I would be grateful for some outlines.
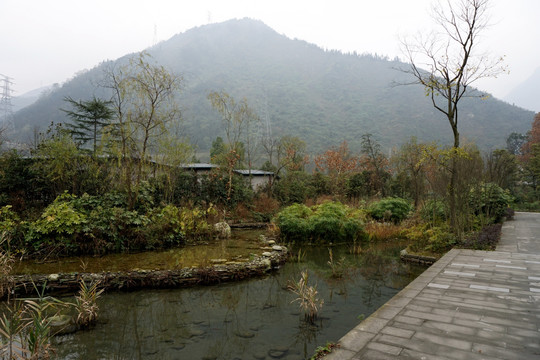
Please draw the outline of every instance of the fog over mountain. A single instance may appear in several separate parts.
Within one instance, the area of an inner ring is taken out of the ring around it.
[[[370,133],[386,148],[397,146],[415,136],[421,141],[438,141],[447,145],[452,139],[450,127],[444,115],[435,110],[421,86],[394,86],[410,80],[404,72],[396,70],[408,66],[401,62],[372,55],[345,54],[335,51],[327,51],[301,40],[293,40],[281,35],[258,20],[240,19],[194,28],[147,49],[157,62],[184,77],[184,88],[177,98],[183,109],[186,132],[192,142],[201,150],[207,150],[216,136],[223,136],[220,118],[210,105],[206,95],[213,90],[225,90],[238,99],[245,97],[276,136],[295,135],[305,140],[310,152],[320,152],[347,139],[352,150],[359,151],[361,134]],[[503,102],[489,96],[485,101],[478,98],[464,98],[460,110],[460,131],[465,141],[474,141],[483,149],[504,147],[506,137],[513,132],[525,133],[530,127],[534,113]],[[62,122],[67,118],[59,109],[65,106],[64,97],[87,100],[94,96],[107,97],[105,90],[96,87],[108,64],[104,63],[75,77],[15,114],[15,137],[24,142],[37,126],[43,131],[51,121]]]
[[[529,78],[519,85],[512,90],[504,99],[504,100],[508,102],[532,111],[540,112],[540,66]]]
[[[53,88],[53,86],[45,86],[30,91],[12,98],[13,111],[16,112],[23,108],[32,104],[38,100],[42,96],[46,96],[47,92]]]

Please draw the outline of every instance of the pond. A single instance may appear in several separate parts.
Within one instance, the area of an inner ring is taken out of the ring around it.
[[[163,250],[125,254],[110,254],[103,256],[87,256],[66,258],[59,260],[42,262],[29,260],[17,262],[13,269],[13,274],[28,274],[45,273],[45,274],[78,272],[82,271],[95,273],[108,271],[110,272],[129,271],[137,269],[152,270],[168,270],[194,266],[209,265],[211,259],[222,259],[230,261],[247,261],[251,254],[261,254],[264,250],[258,236],[265,233],[260,230],[242,230],[234,232],[234,238],[223,240],[214,239],[204,243]]]
[[[328,247],[304,247],[305,256],[301,262],[289,262],[276,272],[262,278],[213,286],[168,290],[147,290],[128,293],[107,293],[99,300],[100,320],[94,329],[56,337],[55,342],[58,359],[296,359],[310,358],[316,347],[330,341],[335,342],[392,297],[425,269],[402,263],[399,259],[399,251],[406,245],[397,242],[367,245],[359,255],[351,254],[348,245],[332,246],[334,263],[341,262],[347,270],[342,278],[332,278],[329,263]],[[303,269],[308,269],[311,286],[316,284],[324,305],[314,325],[306,322],[293,293],[287,290],[288,280],[298,280]]]

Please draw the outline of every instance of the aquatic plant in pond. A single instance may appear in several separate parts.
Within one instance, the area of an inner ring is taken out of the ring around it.
[[[336,341],[358,324],[357,315],[362,314],[368,316],[411,281],[423,268],[399,262],[399,251],[406,246],[403,240],[387,243],[364,244],[364,251],[358,255],[351,255],[347,245],[332,246],[334,258],[346,257],[346,262],[357,269],[341,279],[329,278],[328,247],[303,247],[304,263],[287,262],[278,271],[261,278],[214,286],[205,286],[181,289],[105,293],[100,299],[100,319],[93,329],[59,337],[53,340],[58,359],[82,359],[95,360],[109,358],[126,360],[139,358],[160,360],[165,359],[272,359],[271,355],[280,356],[282,360],[306,359],[314,354],[316,347],[329,341]],[[304,313],[297,302],[290,302],[298,296],[286,288],[290,279],[301,279],[301,272],[307,269],[309,273],[309,285],[317,284],[318,298],[324,300],[324,306],[313,325],[304,319]]]
[[[346,262],[345,257],[346,256],[342,256],[339,260],[335,261],[334,259],[333,252],[331,248],[328,249],[329,257],[329,261],[327,262],[330,267],[331,271],[331,277],[334,278],[341,278],[350,270],[349,267]]]
[[[301,277],[298,281],[290,280],[287,288],[298,296],[293,302],[298,302],[300,307],[304,312],[306,320],[312,323],[316,318],[324,303],[324,300],[319,298],[316,286],[308,286],[308,271],[304,270],[301,274]]]
[[[14,300],[8,303],[4,303],[0,311],[2,314],[0,318],[0,355],[2,359],[12,360],[13,359],[49,359],[54,352],[53,346],[51,343],[52,334],[50,324],[52,316],[55,316],[58,312],[58,306],[64,306],[65,304],[53,298],[47,297],[43,297],[41,293],[39,298],[35,299]]]
[[[83,279],[79,279],[80,287],[79,291],[75,298],[75,307],[77,311],[76,324],[82,328],[87,328],[95,324],[97,320],[99,307],[98,306],[97,301],[103,292],[104,289],[98,290],[99,282],[97,281],[92,281],[88,286]]]
[[[7,251],[2,251],[2,245],[8,241],[9,236],[7,231],[3,231],[0,235],[0,298],[3,298],[5,296],[9,296],[11,289],[13,285],[13,280],[11,274],[12,269],[14,261],[12,254]]]

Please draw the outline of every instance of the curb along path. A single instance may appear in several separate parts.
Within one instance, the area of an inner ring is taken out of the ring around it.
[[[325,360],[374,359],[398,359],[402,358],[421,359],[540,359],[540,213],[516,213],[515,220],[508,221],[504,224],[500,243],[496,251],[451,250],[388,302],[339,340],[340,347],[324,358]]]

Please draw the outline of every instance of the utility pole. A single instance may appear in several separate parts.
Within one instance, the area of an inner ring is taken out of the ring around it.
[[[12,78],[2,74],[0,74],[0,85],[1,89],[0,106],[0,126],[5,129],[14,129],[13,118],[13,106],[11,102],[12,97],[11,95],[13,91],[10,86],[13,85]]]

